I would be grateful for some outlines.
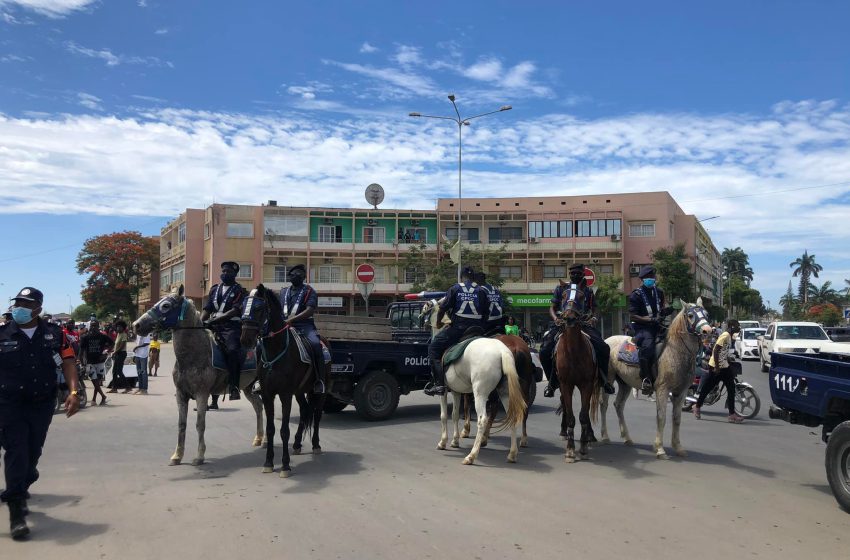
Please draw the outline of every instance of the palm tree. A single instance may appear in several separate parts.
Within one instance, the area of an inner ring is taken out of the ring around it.
[[[844,281],[846,285],[846,286],[843,291],[845,292],[845,295],[846,297],[850,297],[850,279],[845,279]]]
[[[753,271],[749,264],[749,260],[748,256],[740,246],[733,249],[724,248],[721,257],[721,261],[724,271],[724,275],[728,282],[729,278],[733,275],[742,278],[748,287],[753,279]]]
[[[830,303],[835,304],[839,302],[840,298],[839,292],[831,287],[831,281],[827,281],[819,288],[815,285],[810,285],[808,289],[809,301],[815,304],[825,304]]]
[[[810,276],[818,277],[819,272],[823,270],[822,266],[816,263],[814,254],[811,255],[805,250],[803,255],[788,265],[794,269],[792,275],[795,277],[799,275],[800,279],[799,293],[805,308],[808,304],[808,300],[810,281]]]

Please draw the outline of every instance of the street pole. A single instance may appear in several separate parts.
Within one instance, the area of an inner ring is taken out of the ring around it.
[[[457,117],[430,115],[414,112],[409,113],[409,117],[425,118],[429,118],[454,121],[458,127],[458,203],[457,226],[457,246],[458,252],[457,273],[458,281],[460,281],[462,266],[462,235],[461,231],[462,225],[462,126],[469,126],[471,120],[479,118],[496,113],[511,110],[512,106],[508,105],[504,105],[497,110],[492,111],[466,118],[462,118],[455,102],[456,98],[454,94],[449,94],[448,98],[452,104]]]

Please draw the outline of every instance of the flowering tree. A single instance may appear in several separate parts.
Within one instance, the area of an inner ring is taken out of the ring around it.
[[[135,305],[140,289],[147,286],[143,276],[144,271],[149,268],[155,271],[159,263],[159,246],[156,240],[133,231],[125,231],[93,237],[87,240],[77,258],[77,273],[88,274],[86,285],[81,293],[83,300],[97,309],[100,316],[125,312],[133,319],[137,310]]]

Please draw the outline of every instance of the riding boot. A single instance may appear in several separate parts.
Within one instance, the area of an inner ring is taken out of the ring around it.
[[[24,539],[30,532],[30,530],[26,523],[24,511],[24,504],[23,500],[10,500],[8,504],[10,515],[10,530],[12,538],[16,540]]]
[[[601,368],[597,370],[600,380],[600,384],[606,394],[612,395],[616,392],[613,384],[609,383],[606,372],[603,372]]]
[[[554,372],[549,376],[547,386],[544,390],[543,396],[549,398],[554,397],[555,392],[559,387],[559,381],[558,381],[555,373]]]
[[[425,387],[423,391],[427,396],[445,395],[446,391],[443,368],[440,362],[433,363],[431,368],[432,376],[432,383]]]
[[[550,398],[554,396],[554,393],[558,385],[558,381],[553,366],[553,359],[550,352],[547,352],[546,349],[541,349],[539,356],[545,374],[547,378],[547,385],[543,392],[544,397]]]
[[[640,360],[640,375],[642,380],[641,393],[647,396],[651,395],[654,390],[654,379],[652,371],[652,360],[648,359],[642,358]]]

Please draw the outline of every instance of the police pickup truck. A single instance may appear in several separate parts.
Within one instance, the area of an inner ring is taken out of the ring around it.
[[[834,496],[842,509],[850,513],[850,345],[835,342],[822,345],[818,354],[786,353],[772,353],[770,359],[769,382],[773,404],[769,411],[770,418],[781,419],[790,423],[813,427],[822,426],[822,440],[827,443],[825,461],[827,478]]]
[[[423,302],[405,301],[391,303],[384,318],[350,316],[316,315],[316,323],[321,334],[328,339],[331,347],[332,364],[329,393],[325,406],[325,412],[339,412],[352,403],[358,414],[367,420],[382,420],[390,417],[398,406],[400,395],[423,389],[430,380],[430,366],[428,358],[428,342],[430,334],[419,318]]]

